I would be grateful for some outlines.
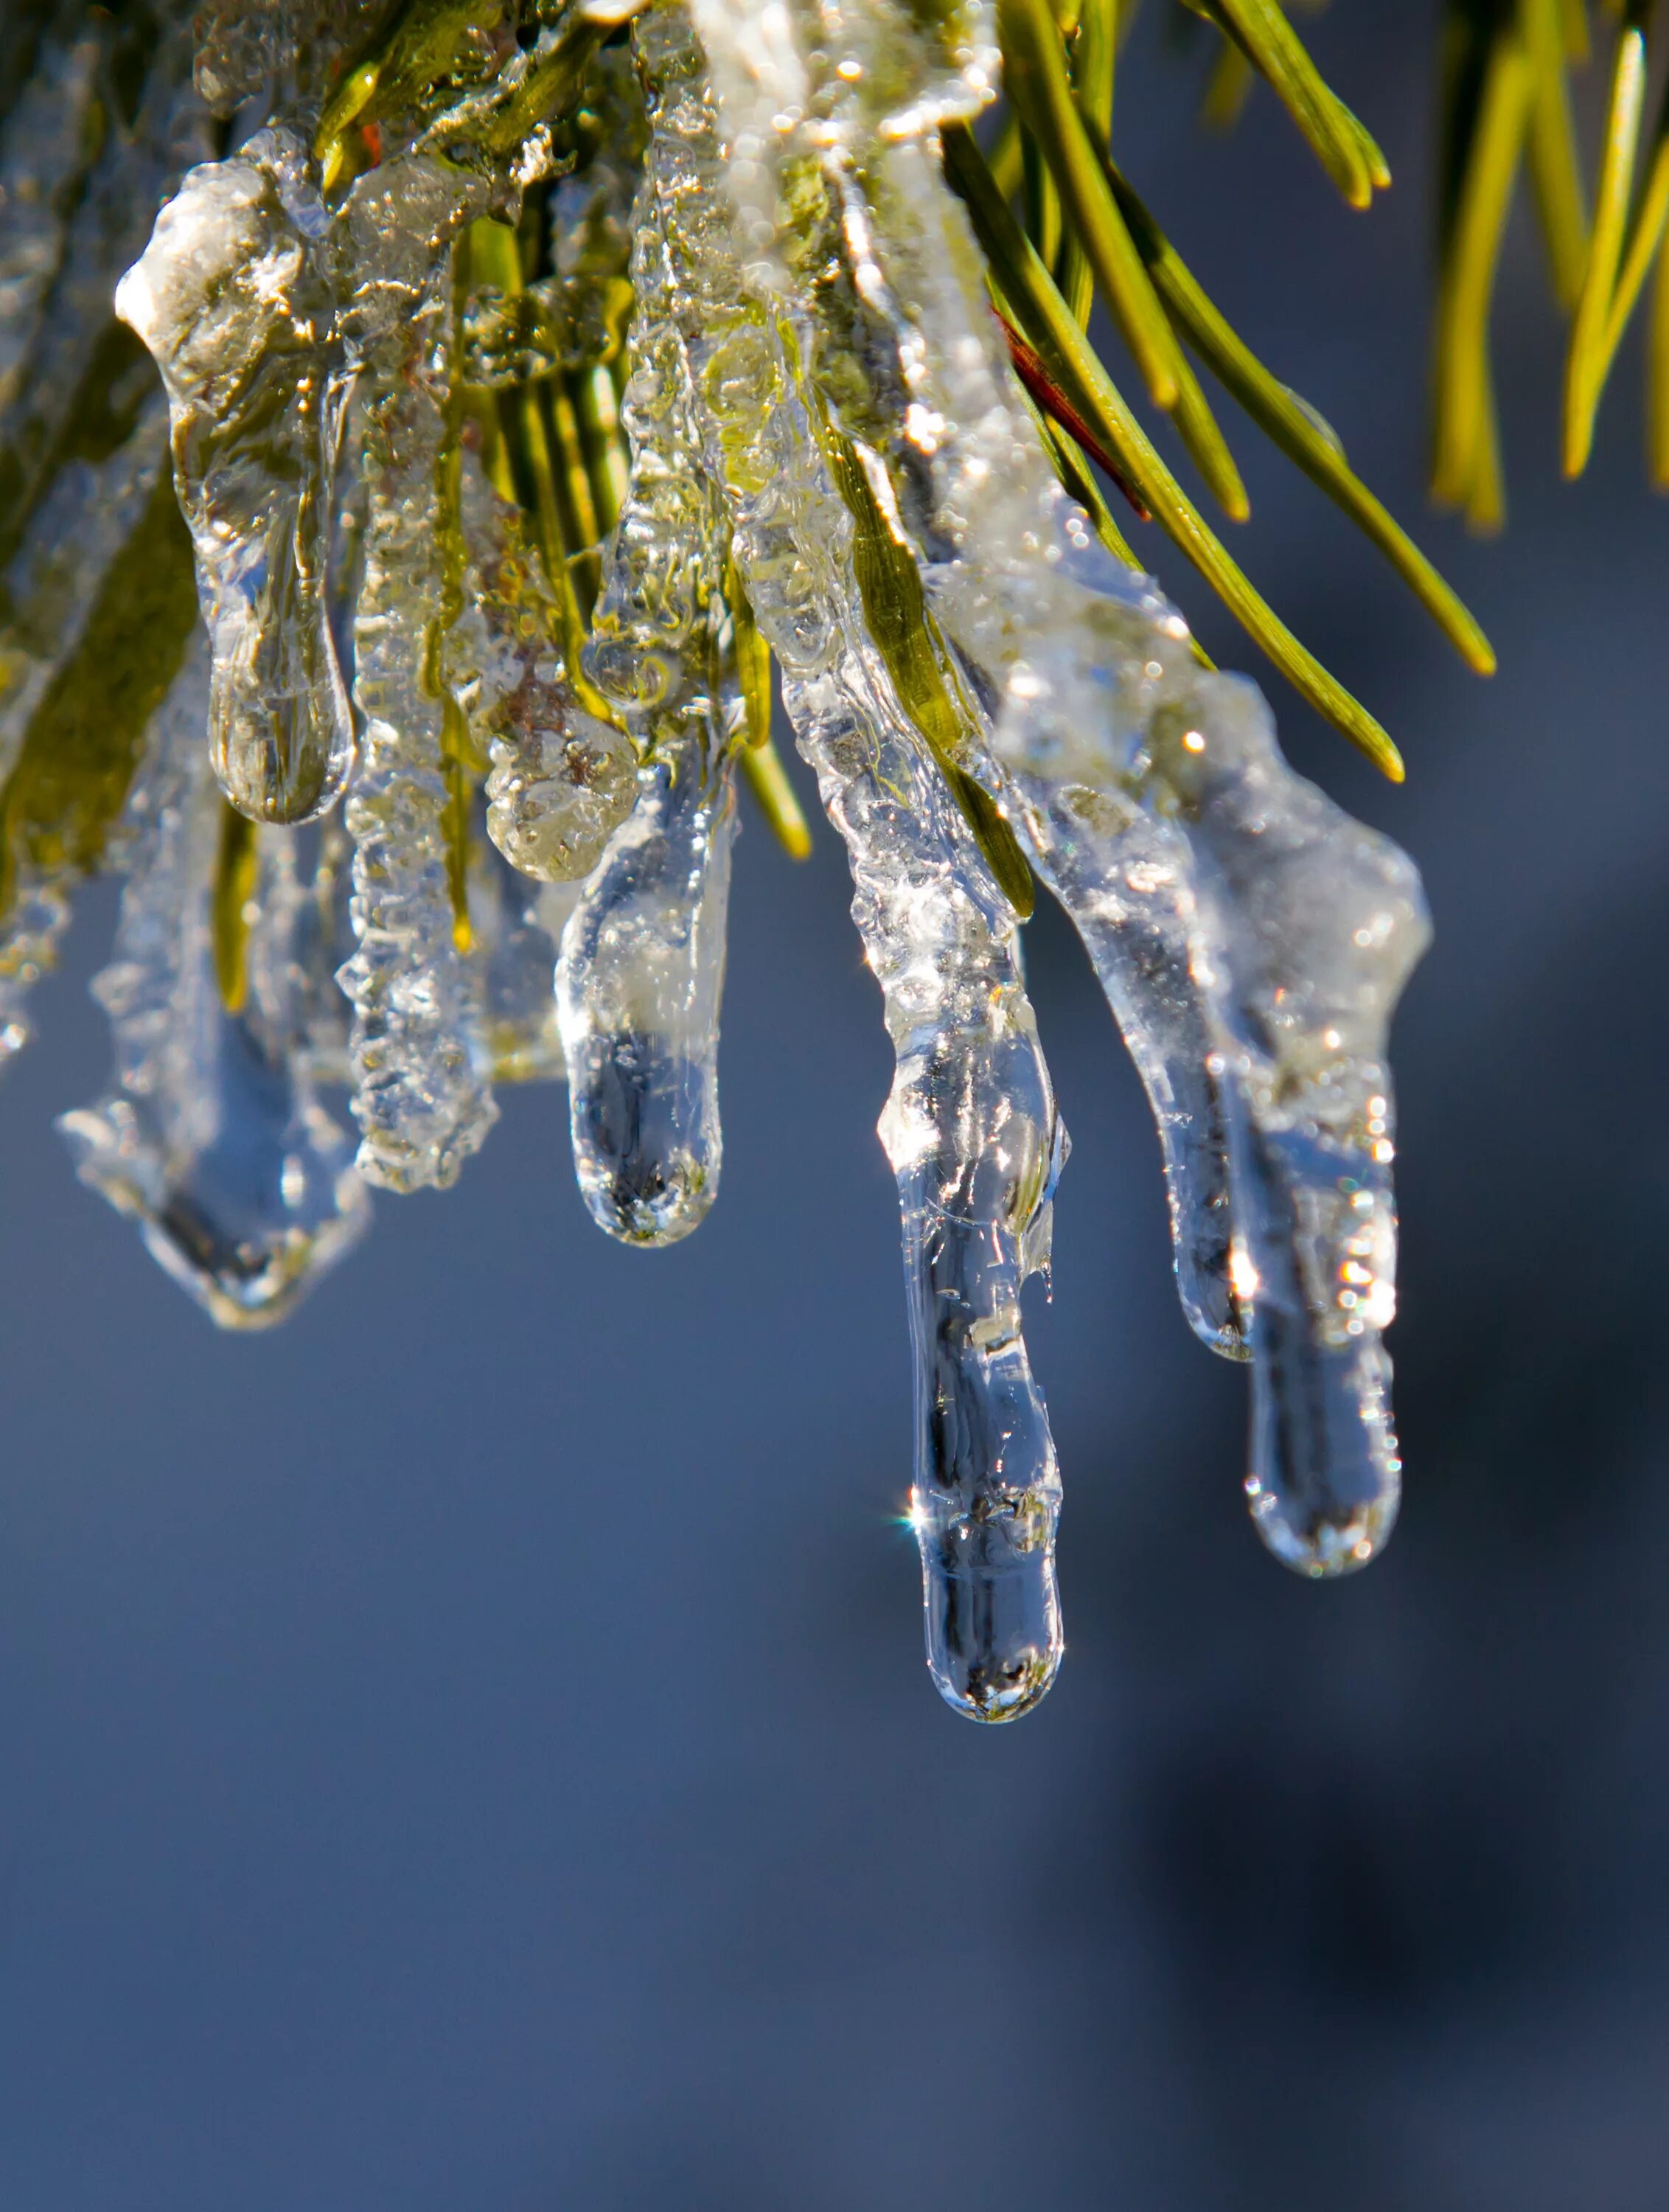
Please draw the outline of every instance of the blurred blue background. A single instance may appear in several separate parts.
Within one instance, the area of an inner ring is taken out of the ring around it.
[[[1669,655],[1665,515],[1643,489],[1635,368],[1610,398],[1590,478],[1557,481],[1557,327],[1520,217],[1496,319],[1513,520],[1498,544],[1422,525],[1502,651],[1495,683],[1470,678],[1367,548],[1240,425],[1256,512],[1244,558],[1293,625],[1388,722],[1411,767],[1398,793],[1278,696],[1293,758],[1418,856],[1440,928],[1398,1025],[1405,1313],[1393,1335],[1410,1494],[1389,1555],[1344,1587],[1304,1587],[1263,1555],[1241,1510],[1242,1379],[1193,1345],[1171,1296],[1156,1147],[1138,1089],[1075,942],[1049,913],[1029,932],[1034,991],[1075,1149],[1059,1206],[1054,1301],[1030,1316],[1069,1487],[1062,1541],[1070,1658],[1046,1706],[1017,1729],[980,1732],[942,1709],[921,1667],[917,1565],[907,1531],[908,1387],[891,1182],[871,1133],[890,1063],[832,833],[798,872],[753,827],[739,858],[724,1059],[728,1162],[722,1203],[695,1240],[658,1257],[608,1246],[572,1190],[560,1093],[507,1094],[502,1126],[451,1196],[380,1202],[373,1238],[277,1336],[220,1338],[70,1172],[51,1120],[102,1086],[107,1046],[84,987],[111,921],[95,893],[0,1104],[0,2196],[3,2212],[1660,2212],[1669,2198],[1668,1477],[1660,1277],[1669,1210],[1662,950],[1669,924]],[[1419,519],[1428,339],[1434,5],[1352,0],[1314,25],[1318,58],[1385,140],[1399,185],[1368,218],[1344,212],[1267,94],[1226,143],[1190,127],[1199,64],[1131,70],[1120,122],[1126,166],[1229,313],[1343,432],[1368,478]],[[1142,540],[1217,652],[1248,659],[1160,538]]]

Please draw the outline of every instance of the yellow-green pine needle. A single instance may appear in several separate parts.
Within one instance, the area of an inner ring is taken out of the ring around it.
[[[1267,435],[1351,518],[1391,562],[1472,667],[1482,673],[1494,672],[1496,657],[1478,623],[1452,589],[1381,503],[1350,467],[1335,434],[1320,428],[1313,411],[1272,374],[1243,342],[1193,276],[1133,190],[1109,163],[1109,177],[1162,299],[1189,344]]]
[[[1096,281],[1156,404],[1167,412],[1177,406],[1184,369],[1180,349],[1112,198],[1072,99],[1059,36],[1044,0],[998,0],[997,20],[1007,87],[1018,114],[1049,162],[1071,224],[1094,269]]]
[[[553,456],[551,432],[537,386],[524,385],[497,394],[499,428],[518,501],[534,519],[535,538],[549,582],[556,599],[565,668],[569,683],[586,710],[619,727],[617,714],[585,675],[582,662],[585,625],[568,556],[592,549],[565,538],[564,531],[574,529],[574,518],[563,516]],[[519,293],[525,284],[517,234],[507,226],[483,218],[470,226],[468,242],[472,270],[509,297]]]
[[[812,850],[811,830],[774,742],[768,737],[762,744],[749,744],[741,748],[737,756],[743,775],[769,826],[790,857],[799,861],[809,858]]]
[[[1483,369],[1482,413],[1476,462],[1465,507],[1466,526],[1475,535],[1490,536],[1499,533],[1506,520],[1505,494],[1493,375],[1486,361]]]
[[[1660,255],[1657,265],[1651,322],[1647,385],[1647,438],[1648,468],[1654,489],[1669,491],[1669,255]]]
[[[372,52],[340,79],[324,109],[315,137],[314,153],[321,166],[323,189],[329,193],[342,179],[349,156],[347,133],[351,128],[415,100],[452,67],[466,32],[495,27],[503,13],[500,0],[410,0]]]
[[[883,514],[864,462],[850,439],[827,425],[823,440],[832,476],[854,523],[852,555],[867,629],[891,681],[900,704],[926,744],[1001,889],[1022,921],[1029,918],[1035,896],[1029,866],[1010,826],[988,795],[961,764],[969,732],[969,714],[942,640],[928,611],[914,556]]]
[[[759,747],[769,740],[771,720],[770,649],[758,631],[752,605],[732,559],[727,555],[723,592],[731,617],[734,657],[744,713],[745,741],[750,746]]]
[[[1600,370],[1601,391],[1661,245],[1669,213],[1669,90],[1666,87],[1646,180],[1622,255],[1622,267],[1615,286],[1603,344]]]
[[[1587,258],[1588,223],[1579,166],[1566,64],[1566,36],[1561,0],[1519,0],[1518,20],[1534,80],[1529,145],[1531,174],[1556,297],[1564,308],[1574,308],[1581,295]]]
[[[1095,144],[1104,150],[1109,144],[1118,52],[1120,40],[1118,0],[1083,0],[1071,53],[1072,88],[1086,129]],[[1068,230],[1059,264],[1061,289],[1081,326],[1088,327],[1094,301],[1094,271],[1076,231]]]
[[[1475,475],[1489,463],[1484,451],[1489,407],[1488,325],[1501,244],[1526,132],[1532,87],[1529,60],[1514,33],[1497,37],[1490,52],[1477,121],[1466,157],[1440,297],[1437,374],[1436,434],[1432,491],[1438,503],[1467,508],[1472,501]]]
[[[1077,412],[1125,471],[1137,495],[1271,660],[1313,707],[1353,742],[1393,781],[1403,780],[1401,757],[1381,725],[1281,623],[1182,493],[1115,387],[1004,203],[997,197],[975,143],[963,127],[951,125],[941,134],[949,179],[967,204],[998,295]]]
[[[1389,183],[1389,172],[1382,154],[1361,123],[1327,86],[1276,0],[1205,0],[1210,14],[1239,46],[1253,66],[1265,77],[1350,205],[1361,210],[1369,206],[1376,183]]]
[[[1028,127],[1027,139],[1047,155],[1073,222],[1074,235],[1088,259],[1156,403],[1173,414],[1179,434],[1211,494],[1229,518],[1240,522],[1250,514],[1249,499],[1229,448],[1150,280],[1103,173],[1104,156],[1075,103],[1060,42],[1043,0],[998,0],[999,34],[1008,27],[1004,47],[1011,90]],[[1071,294],[1067,300],[1080,324],[1088,323]],[[1033,235],[1047,267],[1052,258]]]
[[[1030,132],[1023,129],[1021,142],[1023,161],[1023,181],[1027,229],[1043,258],[1053,267],[1057,262],[1062,242],[1061,204],[1054,181],[1041,151]]]
[[[1079,108],[1088,129],[1097,145],[1109,146],[1119,46],[1122,39],[1118,0],[1082,0],[1072,58],[1073,82]]]
[[[1020,191],[1024,179],[1020,124],[1011,106],[1005,110],[989,156],[992,173],[1005,201],[1012,201]]]
[[[1219,48],[1200,106],[1200,121],[1209,129],[1223,133],[1231,130],[1241,116],[1254,81],[1254,70],[1240,46],[1225,40]]]
[[[1648,55],[1646,33],[1652,0],[1630,0],[1614,53],[1604,145],[1588,264],[1573,329],[1567,365],[1563,423],[1563,468],[1568,477],[1580,475],[1591,453],[1594,423],[1606,372],[1605,340],[1611,320],[1625,221],[1635,173],[1646,84]]]
[[[217,861],[211,903],[211,934],[217,983],[223,1006],[234,1016],[242,1010],[247,995],[247,945],[249,907],[254,892],[258,862],[255,823],[222,799]]]

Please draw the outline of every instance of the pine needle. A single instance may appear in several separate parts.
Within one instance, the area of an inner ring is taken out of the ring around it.
[[[1271,661],[1309,703],[1353,742],[1393,781],[1404,778],[1400,757],[1385,730],[1281,623],[1204,521],[1163,464],[1071,316],[1058,289],[994,187],[976,145],[963,125],[949,125],[941,132],[947,177],[965,203],[989,266],[997,305],[1040,356],[1072,405],[1116,459],[1141,500]]]
[[[1647,34],[1653,0],[1629,0],[1613,58],[1604,145],[1588,264],[1573,328],[1567,364],[1562,457],[1566,477],[1580,476],[1590,456],[1597,411],[1609,365],[1605,343],[1612,318],[1619,261],[1635,171],[1646,88]]]

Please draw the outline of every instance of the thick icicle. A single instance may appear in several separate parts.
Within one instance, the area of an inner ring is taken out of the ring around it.
[[[564,933],[557,978],[576,1171],[582,1196],[598,1224],[627,1243],[664,1245],[690,1233],[714,1201],[722,1164],[717,1061],[734,811],[730,760],[742,713],[721,584],[730,533],[720,489],[704,468],[694,393],[672,307],[663,208],[650,177],[639,198],[632,265],[637,300],[633,369],[623,413],[633,454],[628,497],[609,553],[587,659],[588,675],[630,728],[641,756],[636,805],[589,881]]]
[[[891,452],[940,617],[993,708],[998,786],[1040,866],[1095,941],[1086,902],[1150,857],[1152,821],[1175,826],[1176,880],[1167,903],[1215,1050],[1208,1062],[1230,1132],[1230,1191],[1258,1376],[1249,1489],[1259,1531],[1286,1562],[1310,1574],[1344,1571],[1371,1557],[1394,1518],[1399,1474],[1378,1332],[1390,1316],[1393,1221],[1377,1146],[1389,1147],[1382,1038],[1399,990],[1425,940],[1412,864],[1347,818],[1284,764],[1265,721],[1247,715],[1245,686],[1206,684],[1188,655],[1185,627],[1155,591],[1106,556],[1048,472],[983,298],[983,266],[939,170],[935,131],[944,119],[975,115],[991,95],[997,61],[985,11],[970,7],[940,39],[886,4],[820,20],[820,48],[760,40],[738,0],[694,0],[732,137],[768,157],[731,165],[730,181],[744,222],[768,251],[795,162],[820,169],[847,270],[843,286],[820,264],[804,301],[838,349],[853,349],[897,387]],[[1334,1059],[1293,1090],[1262,1031],[1271,1006],[1335,1004],[1339,975],[1355,1018],[1324,1020],[1315,1036]],[[1084,870],[1059,869],[1053,831],[1078,794],[1148,819],[1134,840],[1114,836]],[[1194,761],[1223,762],[1223,784],[1199,785]],[[1250,1252],[1254,1238],[1271,1259],[1268,1285]],[[798,277],[784,256],[776,279],[792,298]],[[1278,887],[1302,878],[1304,897],[1284,900]],[[1372,1164],[1375,1176],[1360,1190],[1350,1170]],[[785,130],[782,117],[816,117],[816,125]]]
[[[447,717],[452,708],[441,684],[447,557],[440,516],[440,469],[450,436],[444,373],[451,311],[446,263],[439,262],[414,304],[391,321],[373,298],[379,326],[368,345],[362,463],[369,489],[364,574],[355,625],[355,701],[364,719],[363,753],[344,811],[355,846],[353,918],[360,945],[340,978],[355,1006],[353,1110],[363,1133],[358,1164],[368,1181],[399,1190],[450,1184],[496,1116],[489,1087],[478,975],[466,962],[467,921],[457,909],[450,866]],[[361,181],[386,196],[384,222],[423,225],[452,188],[434,166],[419,158]],[[376,228],[366,210],[367,291],[385,291],[368,247]]]
[[[818,435],[770,315],[743,285],[722,188],[721,155],[700,54],[681,10],[661,5],[638,20],[635,34],[652,93],[651,173],[676,222],[670,239],[680,289],[679,320],[707,413],[708,462],[731,498],[736,551],[760,626],[780,659],[787,711],[853,862],[855,918],[883,994],[898,1067],[879,1130],[898,1178],[915,1385],[916,1443],[912,1516],[922,1553],[928,1662],[941,1694],[960,1712],[990,1722],[1013,1718],[1039,1701],[1057,1672],[1063,1644],[1053,1551],[1061,1490],[1047,1413],[1021,1335],[1020,1292],[1026,1275],[1047,1265],[1053,1185],[1066,1148],[1021,974],[1016,921],[869,637],[853,558],[853,521],[819,453]]]
[[[232,803],[253,819],[294,823],[324,811],[341,792],[353,757],[352,721],[329,617],[327,581],[337,453],[348,387],[326,258],[327,212],[308,178],[306,148],[290,131],[263,131],[233,159],[194,168],[158,217],[149,246],[116,290],[117,311],[150,349],[169,391],[177,489],[196,548],[200,592],[214,654],[209,732],[215,769]]]
[[[1200,675],[1187,695],[1153,717],[1156,763],[1181,801],[1218,939],[1210,957],[1222,980],[1215,999],[1242,1109],[1235,1132],[1235,1271],[1251,1318],[1254,1405],[1247,1491],[1255,1524],[1273,1553],[1302,1572],[1330,1575],[1364,1564],[1383,1543],[1397,1512],[1401,1470],[1388,1400],[1390,1368],[1380,1337],[1393,1316],[1396,1222],[1391,1185],[1393,1096],[1384,1054],[1390,1013],[1430,933],[1415,866],[1388,839],[1354,821],[1281,759],[1266,704],[1245,680]]]
[[[97,1105],[61,1117],[82,1179],[137,1221],[150,1253],[225,1328],[272,1324],[363,1234],[370,1208],[346,1133],[319,1107],[297,1048],[295,940],[300,896],[285,833],[264,831],[247,855],[246,882],[217,886],[224,810],[203,742],[209,693],[207,650],[199,643],[156,720],[145,766],[130,797],[123,862],[126,877],[113,959],[93,986],[110,1017],[115,1048],[114,1083]],[[221,922],[242,936],[233,962],[216,945],[216,902],[232,906]],[[228,1003],[228,965],[236,964],[235,1012]]]

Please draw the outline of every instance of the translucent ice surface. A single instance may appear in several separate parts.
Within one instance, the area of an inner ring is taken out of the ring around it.
[[[300,895],[284,833],[265,832],[252,853],[240,923],[244,933],[239,1004],[229,1006],[216,957],[213,920],[223,807],[202,739],[209,696],[206,653],[196,653],[169,696],[129,802],[124,850],[125,882],[113,957],[94,986],[110,1018],[116,1058],[112,1088],[96,1105],[64,1115],[61,1125],[83,1180],[139,1223],[148,1249],[222,1327],[245,1328],[274,1323],[364,1233],[370,1209],[347,1133],[319,1107],[297,1045],[294,948]]]

